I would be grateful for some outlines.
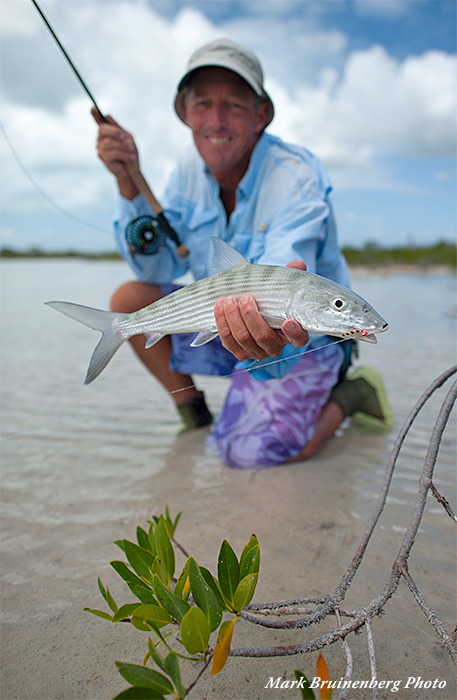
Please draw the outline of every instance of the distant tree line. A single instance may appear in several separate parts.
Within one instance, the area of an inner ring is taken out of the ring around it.
[[[350,266],[372,266],[411,265],[424,267],[439,266],[445,266],[455,269],[457,265],[457,246],[449,242],[441,242],[428,246],[383,247],[373,242],[367,242],[361,249],[347,246],[343,248],[343,252]],[[121,260],[119,254],[115,251],[111,251],[99,253],[88,253],[72,251],[48,252],[35,248],[25,251],[14,250],[4,246],[0,251],[0,258],[73,258],[101,260]]]
[[[401,265],[412,265],[425,267],[434,266],[447,266],[456,269],[457,263],[457,245],[447,242],[439,242],[430,246],[411,246],[384,248],[375,243],[369,242],[362,248],[343,247],[343,251],[349,266],[378,266]]]

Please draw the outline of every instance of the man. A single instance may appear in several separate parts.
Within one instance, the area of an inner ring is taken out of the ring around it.
[[[191,253],[181,260],[171,239],[156,256],[134,253],[125,236],[130,222],[151,211],[129,175],[126,164],[139,162],[134,139],[112,119],[103,124],[96,109],[92,112],[99,125],[98,156],[117,179],[120,196],[120,211],[115,224],[118,248],[139,278],[122,286],[112,297],[112,310],[129,313],[153,302],[174,289],[172,281],[190,269],[197,280],[210,274],[211,236],[223,238],[253,263],[275,264],[310,270],[348,286],[347,266],[337,244],[332,208],[328,197],[331,187],[321,163],[305,149],[286,144],[264,131],[274,117],[274,105],[263,87],[263,74],[258,60],[250,50],[224,38],[207,44],[192,55],[187,71],[179,85],[174,105],[177,115],[192,131],[195,147],[185,153],[171,177],[162,202],[169,221]],[[352,384],[349,403],[329,394],[338,382],[345,358],[343,350],[323,335],[311,339],[295,320],[284,321],[280,330],[271,329],[258,312],[254,299],[247,294],[238,299],[230,297],[216,301],[215,313],[220,339],[199,348],[188,348],[191,338],[172,335],[147,350],[142,335],[130,339],[137,356],[170,393],[189,428],[207,425],[213,420],[202,395],[193,384],[192,373],[233,375],[226,402],[212,436],[212,442],[228,465],[243,468],[252,468],[312,457],[328,440],[345,416],[369,406],[381,422],[385,417],[371,385],[361,378]],[[237,360],[246,364],[233,372]],[[303,354],[304,346],[316,352]]]

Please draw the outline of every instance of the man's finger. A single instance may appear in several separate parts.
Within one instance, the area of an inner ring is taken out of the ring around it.
[[[281,328],[282,332],[289,341],[291,343],[296,347],[304,347],[309,341],[309,335],[307,331],[301,327],[301,325],[296,321],[292,320],[288,320],[282,323]]]
[[[242,319],[250,335],[254,339],[256,346],[260,348],[267,357],[275,356],[279,354],[284,346],[284,341],[275,330],[270,327],[259,312],[256,304],[254,298],[249,295],[243,295],[239,301],[239,306]]]
[[[298,269],[304,271],[308,270],[305,262],[299,259],[297,259],[287,264],[286,266],[291,268]]]

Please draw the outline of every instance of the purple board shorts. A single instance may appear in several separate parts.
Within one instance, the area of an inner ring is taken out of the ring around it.
[[[231,382],[221,414],[207,442],[228,466],[243,469],[258,469],[281,464],[294,457],[304,448],[314,434],[318,418],[329,397],[332,388],[337,384],[344,354],[339,344],[325,345],[303,355],[283,377],[257,381],[248,370],[236,369],[237,360],[216,339],[203,346],[191,349],[190,344],[195,334],[175,334],[171,336],[173,352],[170,369],[188,374],[231,376]],[[177,285],[162,285],[163,293],[169,293],[177,289]]]

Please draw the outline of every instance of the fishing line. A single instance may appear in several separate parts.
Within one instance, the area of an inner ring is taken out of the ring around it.
[[[40,435],[49,430],[53,430],[102,416],[107,415],[113,412],[135,407],[142,403],[148,402],[156,399],[158,397],[152,397],[141,398],[134,402],[113,406],[107,410],[94,412],[80,417],[76,417],[67,421],[49,425],[34,430],[11,434],[4,434],[2,440],[11,440]],[[296,357],[301,357],[307,354],[344,342],[345,339],[339,339],[330,343],[289,356],[287,359],[292,359]],[[257,367],[253,366],[249,368],[236,370],[229,375],[221,376],[214,376],[210,379],[230,379],[240,373],[254,371]],[[180,389],[169,392],[161,385],[159,384],[168,395],[173,395],[189,389],[196,388],[194,384],[188,386]],[[286,358],[278,358],[262,365],[262,368],[285,361]],[[316,370],[308,370],[301,373],[300,376],[315,374]]]
[[[286,358],[278,358],[267,362],[263,362],[263,364],[258,366],[254,365],[250,367],[238,369],[227,375],[222,375],[218,378],[225,379],[229,379],[243,372],[251,372],[260,369],[292,359],[298,358],[303,356],[331,346],[344,342],[348,339],[341,338],[332,342],[291,355]],[[186,387],[168,392],[171,395],[194,388],[196,387],[193,384]],[[309,374],[313,374],[315,371],[309,371]]]
[[[16,162],[29,181],[36,190],[50,205],[62,214],[80,224],[112,236],[112,232],[89,222],[83,220],[62,208],[53,200],[48,196],[35,180],[22,161],[14,147],[8,135],[4,126],[0,119],[0,130]]]
[[[187,257],[189,251],[185,245],[181,242],[179,237],[169,222],[162,207],[153,194],[139,168],[138,163],[131,163],[127,162],[124,164],[130,178],[137,188],[143,195],[151,208],[157,219],[163,232],[175,243],[178,255],[182,258]],[[31,0],[45,24],[84,90],[89,97],[99,114],[102,121],[109,124],[108,119],[103,115],[90,90],[63,46],[54,30],[36,1],[37,0]]]

